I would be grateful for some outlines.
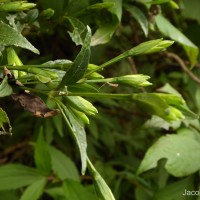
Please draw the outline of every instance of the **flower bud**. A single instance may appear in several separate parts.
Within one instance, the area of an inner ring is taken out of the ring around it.
[[[119,77],[114,78],[112,82],[111,80],[112,83],[116,83],[132,87],[142,87],[152,85],[151,83],[147,81],[150,77],[145,75],[139,74],[135,74],[137,75],[127,75]]]
[[[79,120],[86,124],[89,124],[90,122],[88,118],[84,113],[77,110],[73,108],[70,108],[70,109],[77,118]]]
[[[64,99],[66,99],[68,104],[77,110],[84,113],[88,115],[96,115],[94,114],[98,113],[97,109],[88,101],[85,99],[79,96],[68,96]]]
[[[173,121],[177,121],[183,119],[185,119],[185,117],[182,113],[181,111],[174,107],[170,106],[169,107],[166,111],[168,115],[164,117],[166,120]]]
[[[150,49],[149,49],[144,53],[146,54],[158,52],[165,50],[167,47],[171,46],[174,42],[175,41],[168,40],[165,40],[161,41],[155,46]]]
[[[36,6],[36,4],[32,3],[26,3],[26,1],[16,1],[14,2],[8,2],[1,4],[0,5],[0,11],[9,12],[14,12],[28,10]]]
[[[49,19],[54,15],[54,10],[50,8],[49,8],[45,10],[43,10],[40,14],[40,18]]]

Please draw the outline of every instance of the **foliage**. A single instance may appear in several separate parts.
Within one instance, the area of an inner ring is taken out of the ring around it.
[[[199,87],[198,58],[200,41],[195,34],[200,32],[199,23],[199,12],[194,12],[197,2],[164,0],[122,1],[107,0],[101,1],[39,0],[37,4],[30,1],[14,1],[2,0],[0,4],[0,67],[2,71],[0,87],[0,129],[1,139],[0,194],[2,199],[37,200],[35,199],[75,200],[102,199],[100,200],[129,199],[143,200],[154,199],[193,199],[193,197],[181,195],[186,190],[197,190],[199,186],[200,133],[199,114]]]

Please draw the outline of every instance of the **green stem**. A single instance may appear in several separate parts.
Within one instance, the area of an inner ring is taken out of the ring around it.
[[[101,78],[103,79],[97,79],[87,80],[84,82],[89,83],[104,83],[113,82],[114,79],[115,81],[115,78],[103,78],[105,79]]]
[[[18,66],[6,65],[7,68],[11,70],[21,70],[23,71],[24,69],[31,68],[37,68],[52,69],[57,69],[64,70],[64,71],[68,69],[69,69],[69,67],[73,64],[71,63],[67,63],[63,64],[55,64],[49,65],[51,64],[47,65],[49,64],[41,65],[20,65]],[[4,69],[5,65],[4,66],[0,66],[0,69]]]
[[[74,135],[73,132],[71,125],[67,117],[66,116],[66,115],[63,110],[64,109],[62,103],[63,102],[61,102],[55,98],[54,99],[54,100],[56,103],[63,117],[65,122],[66,122],[66,124],[70,131],[72,135]]]
[[[120,99],[133,99],[136,94],[133,93],[129,94],[118,94],[102,93],[71,93],[69,92],[65,94],[60,94],[59,95],[60,91],[52,91],[46,90],[48,91],[43,91],[36,89],[25,87],[20,87],[24,90],[29,90],[33,92],[44,94],[50,97],[51,98],[55,97],[56,96],[80,96],[84,97],[99,98],[103,98]]]
[[[88,76],[94,72],[99,71],[110,65],[115,63],[125,58],[130,56],[130,52],[128,51],[125,52],[114,58],[108,61],[96,68],[92,70],[85,74],[85,76]]]
[[[131,99],[134,94],[117,94],[101,93],[69,93],[66,95],[71,96],[81,96],[85,97],[100,98],[105,98],[120,99]]]

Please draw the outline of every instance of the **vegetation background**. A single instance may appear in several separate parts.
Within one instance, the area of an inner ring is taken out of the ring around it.
[[[199,122],[200,102],[200,76],[199,69],[200,23],[199,0],[140,0],[58,0],[18,1],[0,0],[0,67],[2,71],[0,89],[0,138],[0,199],[17,200],[34,200],[38,199],[47,200],[93,200],[97,199],[106,200],[116,199],[123,200],[171,200],[175,199],[186,200],[200,199],[199,195],[182,195],[185,190],[199,190],[200,150],[200,126]]]

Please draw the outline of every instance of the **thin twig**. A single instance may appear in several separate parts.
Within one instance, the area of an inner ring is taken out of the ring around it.
[[[200,84],[200,79],[193,73],[188,68],[185,64],[183,60],[177,55],[173,53],[169,52],[166,52],[167,57],[171,58],[177,61],[184,72],[194,81],[199,84]]]
[[[138,72],[134,61],[133,58],[129,57],[128,56],[128,61],[130,65],[131,69],[133,73],[133,74],[137,74]]]

